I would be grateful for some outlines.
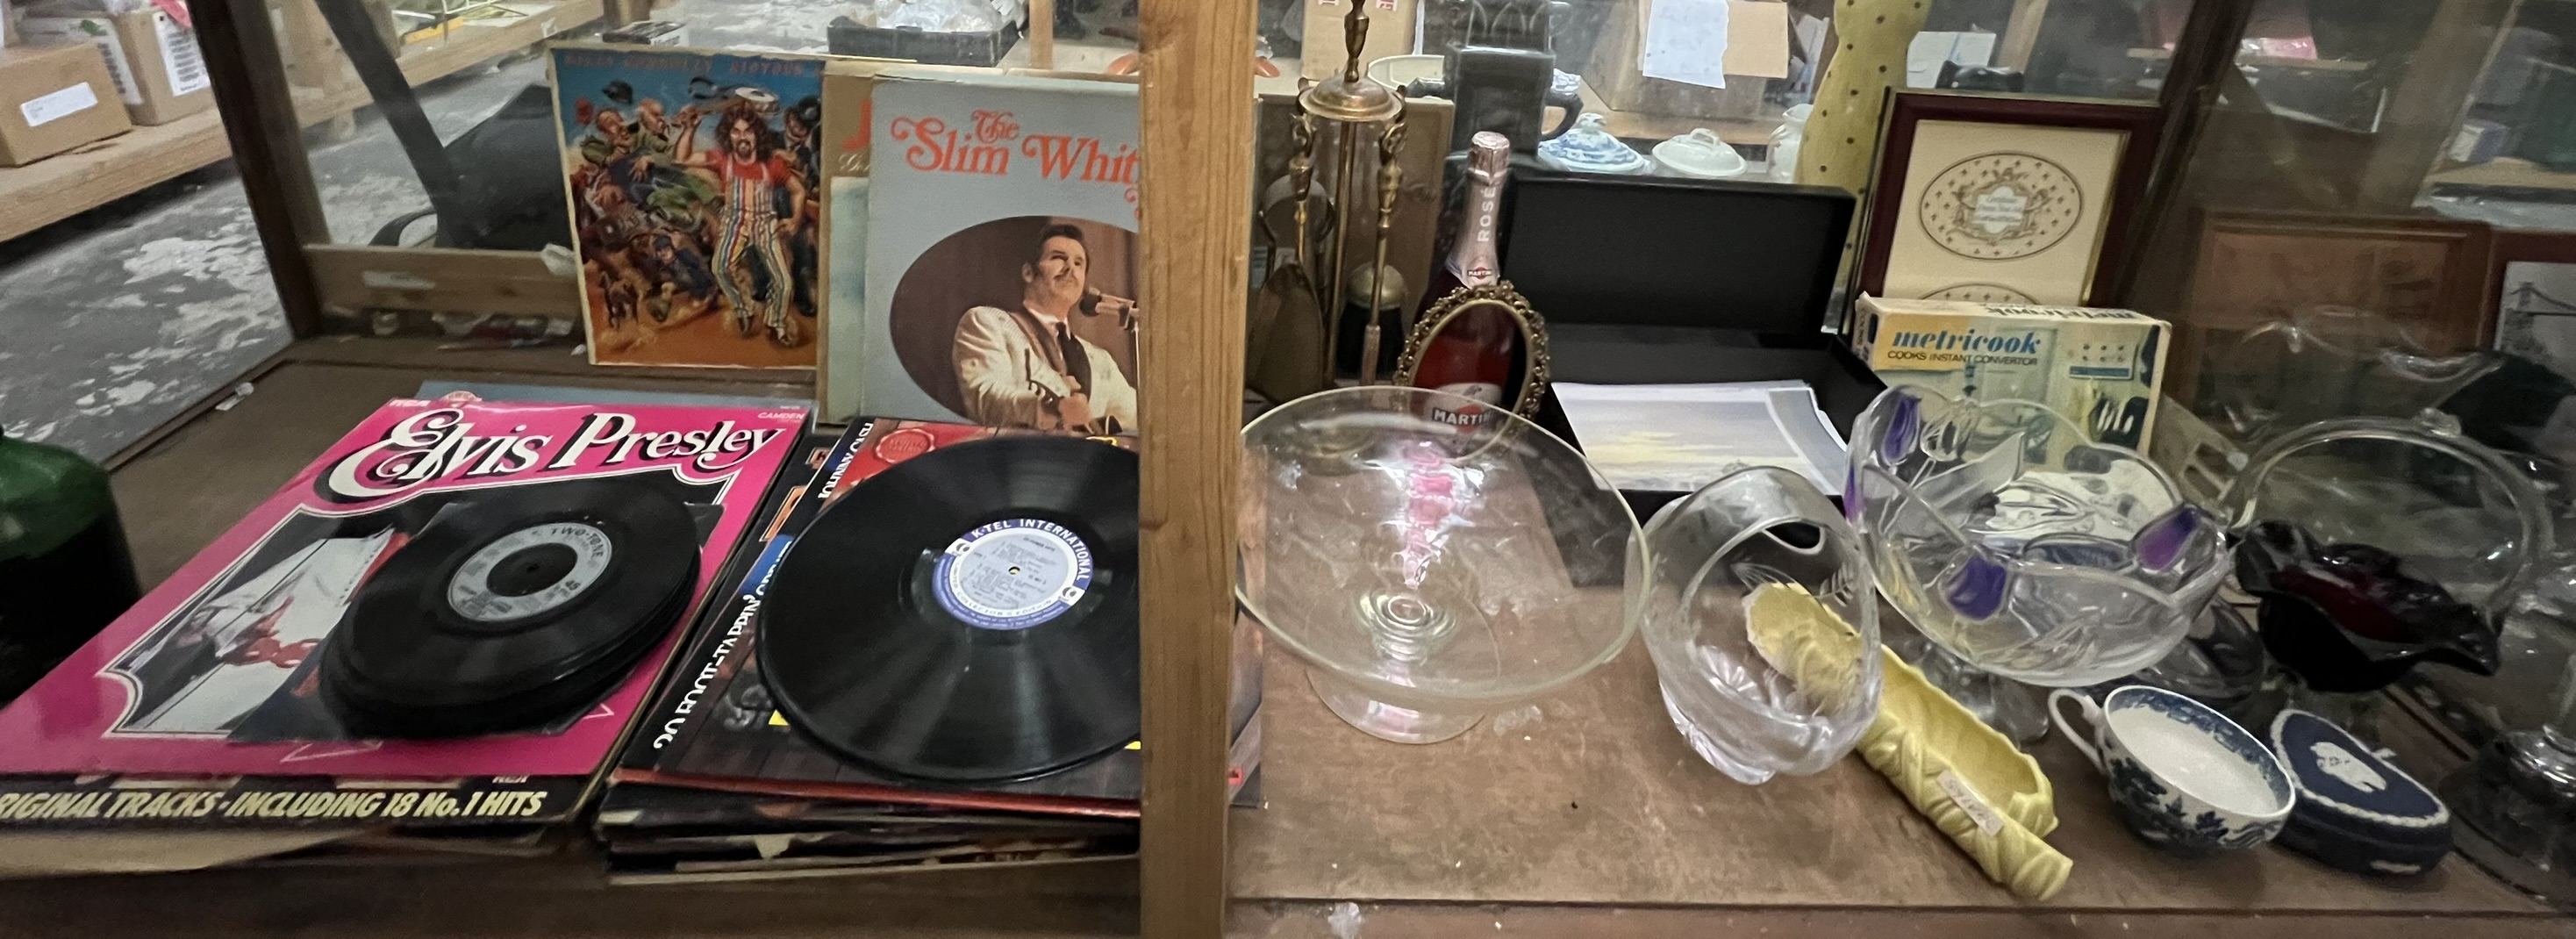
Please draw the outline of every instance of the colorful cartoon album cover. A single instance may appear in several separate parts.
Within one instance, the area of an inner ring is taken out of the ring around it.
[[[597,364],[769,367],[815,365],[822,226],[822,59],[806,57],[734,54],[567,43],[553,48],[553,79],[591,360]]]
[[[977,74],[914,67],[884,69],[870,94],[868,159],[866,257],[859,410],[872,415],[1097,434],[1136,433],[1137,334],[1149,318],[1136,305],[1138,118],[1136,87],[1118,82]]]
[[[0,774],[251,775],[385,779],[589,776],[623,736],[678,642],[681,628],[759,512],[763,496],[807,426],[802,410],[631,405],[495,404],[459,394],[437,399],[388,402],[0,714]],[[696,537],[696,577],[669,587],[680,614],[644,655],[593,704],[572,701],[551,724],[524,731],[449,739],[371,739],[347,733],[326,693],[325,662],[371,580],[392,571],[430,569],[459,616],[478,617],[476,603],[514,610],[594,603],[590,587],[622,583],[619,564],[640,547],[607,534],[545,506],[557,494],[605,485],[633,495],[668,495],[686,514],[679,535]],[[538,507],[506,514],[461,562],[435,550],[498,505]],[[524,592],[503,585],[501,566],[541,565],[550,552],[566,554],[567,571]]]
[[[942,806],[963,811],[1025,811],[1133,818],[1141,784],[1141,753],[1133,745],[1087,764],[1032,780],[962,789],[923,789],[843,763],[799,736],[775,707],[754,655],[759,618],[773,572],[816,516],[834,499],[894,465],[941,447],[998,435],[1050,432],[888,419],[869,419],[855,422],[810,484],[784,506],[750,567],[728,584],[733,594],[705,606],[694,647],[682,656],[663,692],[626,748],[612,777],[612,789],[635,784],[683,787],[743,794],[747,806],[765,796],[846,799]],[[1261,633],[1246,620],[1234,626],[1231,784],[1241,788],[1258,769]],[[1118,444],[1132,447],[1132,438],[1116,438]]]

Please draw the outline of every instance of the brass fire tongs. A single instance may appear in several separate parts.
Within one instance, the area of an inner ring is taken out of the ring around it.
[[[1330,387],[1333,365],[1339,356],[1339,324],[1352,271],[1346,266],[1357,209],[1354,204],[1366,193],[1365,184],[1356,183],[1359,167],[1358,153],[1366,139],[1364,128],[1377,124],[1391,129],[1401,123],[1404,102],[1400,95],[1364,74],[1363,57],[1370,22],[1365,3],[1354,2],[1343,18],[1346,58],[1342,72],[1300,92],[1299,101],[1301,111],[1339,126],[1340,172],[1331,178],[1335,219],[1330,248],[1331,264],[1317,280],[1319,306],[1325,327],[1325,387]],[[1380,132],[1381,149],[1387,132]]]
[[[1295,117],[1292,124],[1293,151],[1288,166],[1293,201],[1294,239],[1291,244],[1292,262],[1309,275],[1303,278],[1310,298],[1320,305],[1322,299],[1317,293],[1311,273],[1312,269],[1310,219],[1310,203],[1314,176],[1312,115],[1301,111]]]
[[[1374,384],[1383,342],[1383,325],[1380,315],[1389,278],[1387,264],[1389,237],[1403,173],[1395,158],[1401,151],[1405,135],[1404,125],[1400,120],[1388,127],[1379,140],[1378,207],[1375,234],[1374,262],[1371,272],[1368,309],[1358,378],[1361,385]]]
[[[1314,188],[1312,116],[1301,111],[1291,122],[1292,148],[1285,180],[1289,192],[1271,197],[1273,206],[1280,199],[1293,199],[1294,237],[1276,231],[1270,206],[1265,204],[1261,222],[1273,245],[1272,260],[1248,325],[1248,378],[1253,389],[1280,402],[1330,387],[1329,359],[1320,365],[1315,360],[1324,355],[1323,314],[1317,307],[1318,290],[1311,270],[1312,239],[1310,207]]]

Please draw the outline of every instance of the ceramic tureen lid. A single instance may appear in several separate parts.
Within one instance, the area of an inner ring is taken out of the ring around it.
[[[1686,134],[1673,137],[1655,145],[1652,150],[1654,159],[1675,171],[1688,176],[1708,178],[1727,178],[1741,175],[1749,165],[1733,148],[1722,141],[1715,132],[1707,128],[1697,128]]]
[[[1606,131],[1604,116],[1587,111],[1578,118],[1574,128],[1556,138],[1541,142],[1537,152],[1544,162],[1553,167],[1573,171],[1618,174],[1637,173],[1648,167],[1648,159]]]

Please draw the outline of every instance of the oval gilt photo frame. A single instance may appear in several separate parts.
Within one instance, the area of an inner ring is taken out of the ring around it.
[[[1400,385],[1415,386],[1428,344],[1467,313],[1479,309],[1494,309],[1506,315],[1520,334],[1522,355],[1519,389],[1509,409],[1524,419],[1534,419],[1548,384],[1549,356],[1544,320],[1507,281],[1480,286],[1459,288],[1426,310],[1409,334],[1397,365],[1394,382]]]

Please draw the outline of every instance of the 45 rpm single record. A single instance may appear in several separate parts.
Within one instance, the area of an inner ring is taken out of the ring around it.
[[[377,736],[452,737],[521,729],[566,715],[618,683],[685,610],[699,562],[696,527],[685,505],[662,489],[612,477],[503,488],[462,500],[394,554],[366,583],[324,646],[318,671],[321,700],[353,731]]]
[[[898,777],[955,784],[1024,780],[1080,765],[1134,741],[1140,721],[1137,607],[1137,457],[1126,449],[1077,438],[1026,436],[958,443],[904,461],[854,487],[819,516],[782,559],[759,622],[755,647],[762,673],[787,722],[824,750],[853,765]]]

